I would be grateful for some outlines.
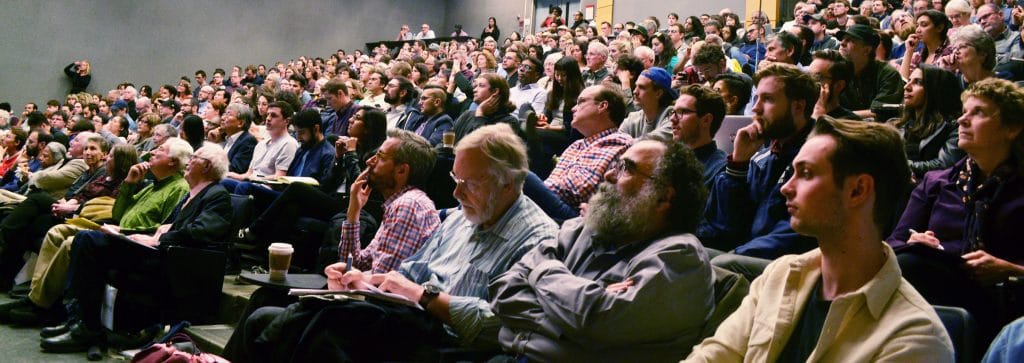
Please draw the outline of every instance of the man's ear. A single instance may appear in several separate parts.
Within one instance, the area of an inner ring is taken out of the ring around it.
[[[656,208],[660,215],[666,215],[671,208],[671,204],[677,191],[672,187],[670,186],[665,188],[664,192],[660,198],[658,204]]]
[[[874,178],[867,174],[860,174],[853,176],[849,176],[845,182],[846,188],[845,197],[849,198],[851,206],[858,206],[874,198],[875,192]]]

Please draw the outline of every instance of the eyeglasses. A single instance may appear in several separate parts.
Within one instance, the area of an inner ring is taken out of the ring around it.
[[[527,64],[523,64],[519,66],[519,70],[523,72],[528,72],[534,70],[534,67],[531,65]]]
[[[673,119],[677,117],[682,117],[688,114],[696,114],[697,112],[696,110],[684,108],[678,108],[674,109],[669,109],[668,112],[668,116]]]
[[[468,181],[464,179],[456,177],[454,171],[450,171],[449,174],[451,178],[455,183],[457,187],[461,186],[468,192],[472,193],[480,188],[480,181]]]
[[[654,179],[653,175],[640,172],[637,167],[636,163],[632,160],[628,159],[616,158],[608,165],[608,170],[616,173],[616,175],[621,175],[622,172],[626,172],[628,175],[645,178],[646,179]]]

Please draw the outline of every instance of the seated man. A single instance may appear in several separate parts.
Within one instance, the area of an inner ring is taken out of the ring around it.
[[[69,352],[84,351],[92,345],[102,341],[104,333],[100,324],[100,313],[108,272],[112,270],[142,273],[151,276],[153,284],[167,283],[160,262],[169,247],[176,246],[199,248],[214,248],[228,237],[232,212],[229,193],[218,183],[228,168],[228,160],[225,152],[217,146],[205,146],[193,155],[186,144],[181,158],[189,159],[184,177],[187,182],[187,196],[178,199],[174,211],[153,234],[129,234],[128,238],[140,244],[156,247],[150,249],[110,235],[128,231],[114,226],[106,226],[99,231],[81,231],[76,236],[76,244],[71,263],[72,274],[69,286],[70,296],[77,300],[77,309],[71,312],[67,321],[60,326],[44,329],[41,347],[47,352]],[[125,183],[138,180],[145,171],[145,166],[137,165],[131,169]]]
[[[727,157],[725,153],[718,148],[714,138],[722,124],[726,110],[726,104],[722,97],[707,86],[691,85],[681,89],[680,94],[669,114],[672,124],[673,140],[683,143],[692,150],[703,166],[703,180],[706,186],[710,187],[715,177],[724,169]]]
[[[228,359],[251,361],[313,360],[312,354],[336,354],[370,360],[416,360],[412,352],[418,349],[457,342],[465,346],[495,348],[500,320],[490,312],[487,284],[506,271],[535,245],[554,239],[558,226],[520,191],[527,171],[527,158],[524,144],[506,124],[482,127],[466,136],[456,147],[452,176],[457,184],[454,194],[463,207],[449,215],[420,251],[404,261],[398,270],[383,274],[373,274],[351,269],[343,275],[328,269],[328,286],[333,289],[363,289],[373,286],[419,303],[424,310],[389,304],[343,300],[333,309],[323,309],[322,313],[342,314],[335,317],[349,321],[364,321],[378,316],[368,310],[394,312],[376,323],[358,326],[328,325],[315,327],[320,342],[333,341],[331,349],[319,344],[297,345],[291,338],[305,330],[312,313],[303,318],[276,307],[261,308],[236,329],[244,334],[247,356],[227,356]],[[297,320],[287,321],[289,329],[268,328],[275,319],[288,320],[290,315]],[[388,339],[387,350],[379,350],[381,339]],[[289,306],[289,311],[303,309],[303,303]]]
[[[444,107],[447,102],[447,94],[443,88],[429,85],[424,88],[419,97],[420,105],[420,110],[411,110],[410,115],[404,126],[404,129],[411,131],[423,137],[429,141],[432,146],[436,146],[442,143],[443,134],[451,129],[453,122],[452,118],[445,113]]]
[[[774,262],[752,283],[750,292],[739,308],[720,325],[714,335],[693,348],[686,362],[778,361],[783,362],[819,361],[896,361],[953,362],[953,347],[944,327],[932,307],[902,276],[893,250],[881,241],[883,228],[892,218],[910,173],[899,134],[890,126],[825,118],[814,125],[814,132],[791,163],[796,172],[782,188],[794,230],[817,239],[820,248],[798,256],[785,256]]]
[[[441,222],[434,204],[419,187],[428,182],[436,160],[436,155],[425,139],[405,130],[391,129],[387,140],[381,146],[376,155],[367,161],[367,168],[351,186],[346,220],[342,224],[339,257],[347,260],[348,256],[352,256],[352,267],[342,263],[327,266],[327,270],[335,270],[341,275],[349,268],[375,273],[385,273],[397,268],[401,261],[418,251]],[[378,190],[385,199],[383,218],[373,240],[364,248],[360,248],[360,213],[370,197],[371,190]]]
[[[714,178],[706,218],[698,234],[706,247],[724,250],[733,250],[733,254],[759,258],[761,266],[784,254],[802,253],[814,248],[814,239],[796,234],[789,225],[789,215],[784,207],[785,199],[779,192],[784,172],[788,172],[790,163],[803,144],[814,123],[810,116],[820,89],[812,78],[792,65],[774,64],[758,72],[756,78],[758,99],[754,106],[754,122],[738,131],[726,169]],[[757,268],[740,270],[730,265],[713,261],[717,265],[742,273],[752,280],[759,273]]]
[[[248,171],[254,155],[254,149],[258,141],[248,131],[255,116],[249,107],[240,103],[232,103],[226,107],[221,118],[219,129],[211,139],[223,139],[222,147],[227,150],[230,163],[229,173],[244,173]]]
[[[492,306],[496,315],[503,320],[499,340],[505,351],[533,361],[667,361],[687,353],[698,340],[701,332],[714,307],[713,274],[706,252],[693,234],[701,218],[707,192],[703,183],[700,164],[686,146],[669,140],[642,140],[628,148],[615,165],[605,173],[605,181],[590,199],[587,214],[564,224],[557,240],[546,241],[532,250],[510,270],[491,284]]]
[[[334,161],[335,151],[331,144],[325,141],[324,136],[320,130],[322,120],[317,111],[310,109],[305,109],[294,115],[292,124],[297,132],[299,147],[292,157],[284,176],[290,176],[309,177],[317,180],[317,184],[326,183]],[[274,200],[281,195],[280,191],[275,190],[266,185],[250,182],[241,182],[235,187],[233,194],[250,195],[254,197],[254,207],[258,214],[265,211]],[[268,108],[268,120],[275,115],[272,110],[278,109],[283,111],[285,107],[290,107],[284,102],[278,101],[275,107]],[[286,145],[275,158],[274,164],[283,160],[288,148]],[[257,147],[257,151],[255,155],[259,155],[260,146],[265,144],[261,142]],[[286,125],[283,132],[287,132]]]
[[[560,157],[554,169],[546,180],[542,181],[534,173],[529,173],[525,182],[523,192],[540,206],[548,215],[557,220],[566,220],[579,216],[579,204],[587,200],[594,192],[610,162],[621,154],[632,142],[632,137],[618,129],[625,116],[626,107],[622,96],[617,90],[605,85],[586,87],[579,96],[577,104],[573,109],[574,114],[571,125],[585,137],[570,145]]]
[[[633,101],[639,110],[629,114],[618,129],[636,139],[649,134],[670,138],[672,134],[672,128],[669,113],[673,103],[679,95],[677,91],[671,87],[671,75],[665,69],[658,67],[651,67],[641,73],[632,92]]]
[[[118,189],[117,197],[112,210],[112,217],[122,231],[143,232],[152,232],[173,213],[177,204],[188,192],[188,183],[181,177],[192,151],[191,146],[182,139],[172,138],[153,151],[150,162],[139,163],[132,167],[135,173],[130,172]],[[0,308],[0,313],[14,309],[21,311],[17,323],[25,325],[32,325],[58,318],[63,314],[62,307],[57,304],[46,310],[41,307],[48,302],[52,304],[63,293],[64,281],[68,274],[69,254],[73,245],[75,234],[85,228],[69,224],[59,224],[49,229],[43,240],[41,249],[49,249],[53,246],[59,246],[49,261],[37,260],[36,269],[46,268],[40,275],[44,278],[34,282],[29,293],[33,300],[20,300],[20,308],[28,307],[28,310],[20,309],[17,304]],[[140,189],[140,184],[145,180],[146,173],[153,174],[154,182]]]
[[[266,126],[269,138],[257,144],[253,152],[251,161],[247,170],[243,173],[228,172],[221,183],[231,193],[237,193],[236,189],[249,178],[285,176],[298,148],[298,142],[287,132],[294,112],[289,104],[283,101],[278,101],[268,106],[267,113]],[[224,125],[225,118],[222,122],[222,128]]]

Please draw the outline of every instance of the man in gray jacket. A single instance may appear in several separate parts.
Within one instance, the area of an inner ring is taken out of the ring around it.
[[[491,284],[492,309],[502,322],[499,340],[504,351],[536,361],[664,361],[678,358],[690,351],[714,306],[713,276],[704,247],[692,233],[700,220],[707,193],[703,182],[700,164],[691,151],[682,144],[669,141],[645,140],[631,146],[605,174],[605,182],[591,199],[584,217],[566,221],[557,239],[541,242],[512,268]]]

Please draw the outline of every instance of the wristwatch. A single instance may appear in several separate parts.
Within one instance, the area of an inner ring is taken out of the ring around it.
[[[430,283],[426,283],[421,286],[425,289],[424,290],[418,303],[422,308],[426,309],[430,302],[437,298],[442,291],[440,287],[434,284]]]

